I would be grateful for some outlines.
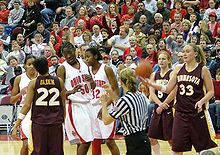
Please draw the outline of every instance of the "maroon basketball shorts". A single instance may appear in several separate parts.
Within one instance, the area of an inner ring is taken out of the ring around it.
[[[149,128],[148,133],[149,138],[151,138],[163,140],[171,140],[172,136],[172,132],[173,118],[173,114],[172,107],[171,107],[166,110],[164,110],[161,114],[157,114],[156,111],[157,110],[154,110],[153,115],[151,119]]]
[[[62,124],[54,125],[41,125],[34,123],[32,123],[31,131],[32,135],[30,136],[32,139],[32,141],[30,143],[29,150],[31,155],[62,155],[64,154],[63,147],[63,128]]]
[[[208,111],[206,110],[199,113],[184,113],[176,111],[175,113],[173,125],[172,140],[172,150],[175,152],[182,152],[191,151],[193,145],[196,151],[197,152],[201,152],[200,151],[212,148],[217,146],[217,141],[215,138],[215,134]]]

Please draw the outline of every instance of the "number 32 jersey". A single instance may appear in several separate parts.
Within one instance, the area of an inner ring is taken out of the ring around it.
[[[36,123],[42,125],[54,125],[59,124],[64,122],[64,110],[61,95],[61,87],[59,79],[56,77],[48,75],[49,76],[38,76],[36,80],[35,86],[33,103],[32,108],[32,114],[31,119],[33,123]]]
[[[205,93],[205,91],[203,87],[203,83],[204,83],[202,76],[202,70],[203,66],[202,64],[198,64],[198,65],[195,69],[191,71],[187,71],[185,68],[185,63],[182,68],[180,70],[177,75],[177,79],[178,87],[176,99],[177,102],[175,106],[175,110],[178,111],[188,113],[197,113],[197,109],[195,109],[195,104],[204,97]],[[204,110],[205,108],[205,104],[203,108]]]
[[[101,64],[101,65],[98,71],[96,71],[98,72],[94,74],[93,75],[92,70],[90,66],[90,72],[96,84],[96,88],[92,91],[93,97],[93,99],[91,101],[92,104],[100,104],[100,99],[101,95],[105,92],[104,88],[102,88],[103,85],[107,83],[109,84],[109,82],[107,76],[105,72],[105,64]]]

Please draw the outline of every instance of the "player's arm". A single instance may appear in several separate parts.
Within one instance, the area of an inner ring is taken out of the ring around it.
[[[202,76],[204,81],[204,85],[206,89],[206,93],[204,97],[196,103],[195,108],[199,109],[198,110],[198,112],[201,112],[202,110],[202,105],[206,103],[208,103],[208,102],[214,95],[214,88],[212,80],[211,75],[207,67],[205,65],[202,69]]]
[[[115,121],[115,120],[109,113],[107,108],[108,106],[109,96],[107,94],[103,94],[100,99],[100,100],[102,104],[102,120],[105,125],[107,125]]]
[[[177,75],[180,69],[183,65],[181,64],[182,65],[177,65],[173,71],[168,83],[166,86],[161,85],[154,83],[156,82],[147,81],[143,81],[143,82],[157,90],[161,91],[161,92],[169,94],[175,87],[177,83]]]
[[[60,78],[59,77],[61,88],[61,95],[60,93],[61,97],[63,106],[64,114],[64,119],[66,115],[66,108],[65,110],[66,106],[66,92],[63,80]]]
[[[13,89],[12,89],[10,101],[11,104],[16,104],[17,103],[19,99],[22,94],[22,92],[19,93],[20,89],[19,88],[19,84],[21,80],[21,76],[17,76],[14,81]]]
[[[150,100],[151,100],[160,106],[162,103],[158,98],[156,94],[155,93],[155,89],[152,87],[149,88],[150,92],[150,97],[149,95]],[[155,79],[155,73],[152,73],[150,79],[150,81],[155,83],[154,77]]]
[[[112,90],[113,90],[112,100],[114,101],[118,100],[119,89],[116,77],[111,67],[107,66],[106,65],[104,69],[108,79],[110,85]],[[110,104],[112,101],[109,103]]]
[[[12,136],[16,137],[17,130],[20,125],[22,120],[23,120],[30,109],[33,101],[35,91],[34,93],[34,90],[36,79],[31,81],[30,82],[28,86],[27,95],[25,101],[25,103],[20,112],[18,115],[18,118],[13,128],[12,135]]]

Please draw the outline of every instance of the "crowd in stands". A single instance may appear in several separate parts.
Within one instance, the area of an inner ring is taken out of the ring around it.
[[[207,65],[211,73],[216,89],[220,84],[220,70],[220,31],[220,0],[119,0],[22,0],[0,0],[0,76],[2,83],[13,86],[13,77],[26,70],[22,67],[26,56],[31,54],[37,57],[44,55],[48,60],[51,74],[56,75],[57,66],[64,61],[61,51],[63,43],[70,42],[76,47],[77,56],[84,59],[84,51],[90,47],[97,46],[103,57],[103,62],[111,66],[116,74],[124,67],[130,67],[135,69],[139,61],[143,60],[149,60],[152,64],[154,72],[158,70],[157,59],[157,53],[161,51],[167,51],[172,57],[172,69],[178,64],[183,63],[183,47],[189,43],[194,43],[200,46],[203,50],[206,57]],[[220,111],[219,96],[220,90],[214,93],[217,99],[213,101],[212,112],[213,123],[219,131],[220,129]]]

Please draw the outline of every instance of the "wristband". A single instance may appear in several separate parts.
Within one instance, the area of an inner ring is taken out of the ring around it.
[[[161,92],[164,92],[162,93],[166,92],[166,86],[162,85],[161,86]]]
[[[21,113],[19,113],[17,118],[21,120],[23,120],[24,119],[26,115],[25,115]]]

